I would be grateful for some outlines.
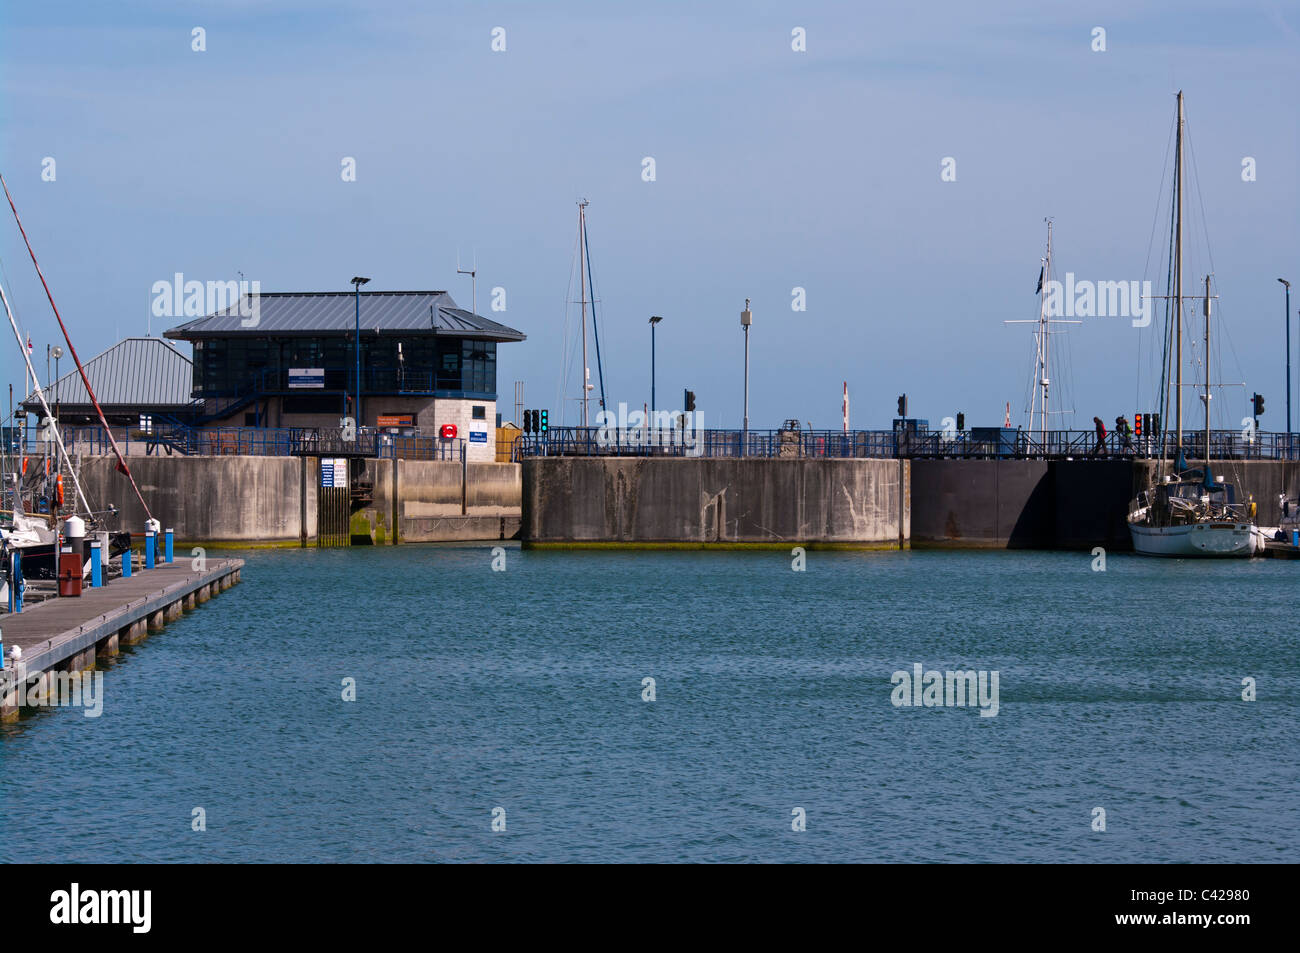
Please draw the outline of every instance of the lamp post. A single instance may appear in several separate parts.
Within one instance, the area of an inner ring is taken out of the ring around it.
[[[1291,353],[1290,330],[1290,307],[1289,300],[1290,282],[1282,278],[1277,279],[1285,288],[1285,300],[1284,321],[1286,332],[1286,421],[1288,450],[1290,445],[1292,429],[1291,412],[1292,408],[1291,387]]]
[[[59,379],[59,361],[63,354],[63,350],[61,346],[55,345],[52,349],[51,353],[55,362],[55,403],[54,414],[56,422],[59,418],[59,402],[61,391]]]
[[[649,319],[652,333],[651,366],[652,374],[651,385],[652,383],[650,408],[652,415],[656,407],[655,386],[655,329],[657,324],[662,320],[662,316],[651,316]]]
[[[748,447],[749,416],[748,411],[749,369],[749,330],[752,323],[752,313],[750,309],[750,299],[746,299],[745,308],[740,315],[741,323],[744,333],[744,386],[742,455],[747,457]]]
[[[371,280],[366,277],[354,277],[351,281],[355,290],[355,325],[356,383],[354,415],[358,426],[361,420],[361,370],[359,308],[359,299],[360,287]]]

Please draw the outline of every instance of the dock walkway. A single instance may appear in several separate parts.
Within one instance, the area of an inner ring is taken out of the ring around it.
[[[16,614],[0,614],[0,625],[6,654],[14,644],[21,648],[21,660],[15,663],[6,657],[4,670],[0,672],[0,720],[9,721],[19,717],[15,702],[18,679],[33,681],[54,670],[78,671],[93,668],[97,657],[116,655],[121,644],[134,644],[209,598],[239,582],[243,559],[209,559],[202,570],[193,569],[189,559],[147,570],[139,569],[129,578],[115,578],[106,587],[84,588],[81,597],[51,599]]]

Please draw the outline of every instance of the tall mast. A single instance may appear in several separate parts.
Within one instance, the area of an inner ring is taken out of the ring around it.
[[[1177,338],[1176,351],[1177,370],[1176,375],[1176,416],[1177,448],[1181,453],[1183,430],[1183,409],[1182,376],[1183,369],[1182,348],[1182,217],[1183,195],[1183,140],[1184,112],[1183,95],[1181,89],[1177,95],[1176,179],[1177,195],[1177,207],[1175,252],[1176,258],[1175,267],[1176,334]]]
[[[589,373],[586,334],[586,277],[584,268],[585,254],[585,208],[588,202],[584,199],[579,201],[579,263],[581,294],[582,361],[581,390],[581,425],[585,428],[589,426],[588,407],[588,385]]]
[[[1210,347],[1210,331],[1211,309],[1210,278],[1208,274],[1205,278],[1205,298],[1204,307],[1205,329],[1205,391],[1204,395],[1205,405],[1205,457],[1208,476],[1209,471],[1211,428],[1210,405],[1211,394],[1210,389],[1211,360]]]
[[[1053,324],[1077,324],[1082,322],[1053,316],[1049,311],[1047,303],[1052,282],[1053,238],[1053,218],[1045,217],[1048,228],[1046,255],[1040,259],[1042,264],[1037,292],[1040,296],[1040,311],[1038,319],[1008,320],[1004,324],[1035,324],[1035,368],[1030,390],[1030,405],[1028,412],[1027,430],[1032,433],[1037,424],[1040,442],[1045,446],[1048,438],[1050,409],[1050,336]]]
[[[1047,218],[1048,234],[1042,295],[1040,306],[1039,338],[1040,344],[1040,369],[1039,382],[1042,389],[1042,413],[1040,431],[1040,441],[1046,445],[1049,416],[1048,406],[1050,381],[1049,374],[1049,351],[1048,318],[1045,305],[1047,289],[1051,279],[1052,261],[1052,218]]]

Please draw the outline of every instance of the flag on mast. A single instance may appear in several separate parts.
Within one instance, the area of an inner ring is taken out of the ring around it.
[[[843,430],[846,435],[849,431],[849,398],[846,380],[843,385],[843,401],[842,405],[843,423]]]

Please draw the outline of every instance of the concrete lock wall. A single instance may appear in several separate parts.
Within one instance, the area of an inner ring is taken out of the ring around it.
[[[521,466],[513,463],[467,463],[463,473],[460,461],[414,461],[366,460],[366,478],[374,484],[373,502],[353,516],[353,541],[378,543],[497,539],[508,539],[518,535],[522,489]],[[462,501],[462,478],[466,482]]]
[[[130,470],[152,513],[164,529],[173,527],[177,542],[283,542],[299,540],[303,527],[302,485],[304,460],[297,457],[228,456],[207,457],[191,456],[131,457]],[[80,479],[93,510],[106,509],[111,502],[119,509],[118,527],[142,534],[147,517],[126,476],[116,471],[116,459],[110,456],[83,457],[80,464]],[[316,532],[316,484],[320,481],[313,461],[308,461],[306,520],[307,535],[313,538]]]
[[[529,458],[524,462],[522,536],[526,545],[641,544],[716,545],[789,544],[895,547],[905,544],[908,534],[908,461],[847,459]]]
[[[245,456],[184,456],[132,457],[131,470],[152,512],[165,528],[174,528],[177,542],[294,544],[316,538],[320,470],[316,458]],[[365,460],[363,480],[373,483],[373,500],[353,514],[353,540],[379,543],[513,538],[518,532],[521,495],[521,469],[519,464],[468,463],[465,514],[461,506],[461,464],[457,461],[397,461],[394,490],[394,460]],[[105,509],[111,502],[120,510],[117,527],[143,533],[146,517],[125,476],[115,471],[115,458],[95,455],[81,459],[80,477],[93,509]]]
[[[803,459],[799,460],[651,458],[531,458],[521,464],[468,463],[463,511],[460,461],[365,460],[365,479],[374,484],[373,498],[353,516],[353,540],[372,543],[509,539],[520,533],[530,542],[727,544],[800,543],[899,545],[899,537],[917,546],[985,547],[1128,548],[1127,505],[1156,471],[1155,461],[1091,460],[1064,461]],[[175,530],[177,543],[295,543],[317,537],[318,463],[310,457],[132,457],[131,469],[156,519]],[[1300,490],[1300,462],[1220,461],[1214,474],[1238,485],[1239,499],[1256,501],[1260,525],[1276,525],[1280,518],[1279,494]],[[146,514],[111,456],[83,457],[80,476],[93,510],[118,506],[120,528],[143,532]]]
[[[914,460],[912,470],[912,544],[967,547],[1046,546],[1053,533],[1053,506],[1048,462],[1037,461],[957,460]]]
[[[1044,461],[1040,460],[915,460],[912,472],[912,544],[916,547],[991,548],[1089,548],[1095,546],[1123,549],[1131,547],[1125,518],[1133,492],[1134,469],[1132,462],[1119,460]]]
[[[912,472],[912,544],[918,547],[968,547],[1085,549],[1097,546],[1121,550],[1132,549],[1127,524],[1128,506],[1138,491],[1146,488],[1159,467],[1156,461],[1098,460],[1024,461],[1000,460],[916,460]],[[1223,461],[1214,463],[1214,474],[1237,484],[1239,501],[1255,500],[1260,525],[1276,525],[1280,517],[1279,493],[1294,494],[1300,483],[1300,463],[1273,461]]]

